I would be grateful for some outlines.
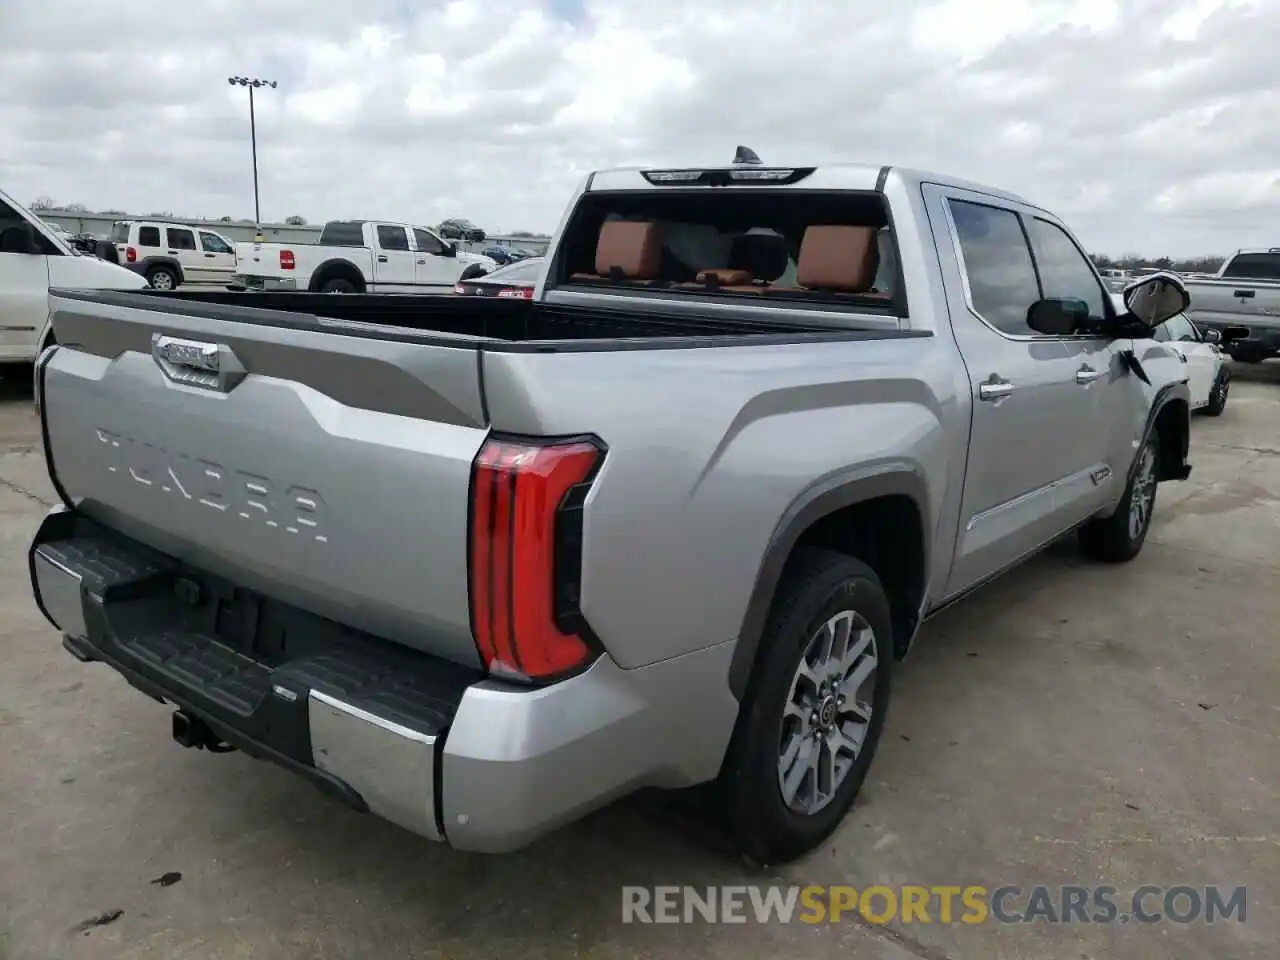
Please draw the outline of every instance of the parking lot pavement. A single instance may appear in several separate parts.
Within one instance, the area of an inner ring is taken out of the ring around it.
[[[511,856],[464,856],[345,810],[281,769],[245,758],[181,750],[170,741],[168,710],[136,693],[106,668],[72,662],[29,600],[25,553],[28,537],[50,494],[27,398],[15,391],[0,412],[0,636],[0,821],[7,826],[0,862],[0,958],[210,958],[531,957],[854,957],[858,960],[1272,958],[1280,938],[1280,656],[1280,364],[1239,368],[1227,413],[1194,424],[1192,479],[1160,488],[1155,525],[1141,558],[1119,569],[1083,564],[1067,545],[1059,546],[928,624],[913,657],[900,668],[886,737],[861,801],[833,841],[806,861],[762,874],[733,862],[677,822],[671,803],[625,801]],[[1125,893],[1142,884],[1248,886],[1246,920],[1187,924],[869,925],[622,925],[621,885],[776,883],[1056,886],[1110,884]]]

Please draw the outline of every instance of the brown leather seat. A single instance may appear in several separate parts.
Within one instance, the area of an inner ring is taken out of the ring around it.
[[[808,291],[848,295],[871,296],[879,263],[878,231],[875,227],[846,225],[812,225],[806,229],[797,261],[797,289],[787,290],[774,289],[781,293],[795,293]]]
[[[657,224],[649,221],[612,220],[603,224],[598,237],[595,260],[596,274],[574,274],[570,280],[624,280],[645,282],[655,280],[660,274],[662,249],[660,233]]]

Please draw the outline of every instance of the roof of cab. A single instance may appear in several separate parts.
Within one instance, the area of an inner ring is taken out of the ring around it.
[[[1019,204],[1036,207],[1035,203],[1011,192],[988,185],[938,173],[903,167],[846,162],[815,165],[766,162],[757,167],[716,164],[659,165],[631,166],[601,170],[588,175],[585,191],[634,190],[640,189],[667,190],[678,188],[679,184],[669,186],[653,185],[643,178],[642,173],[663,170],[687,170],[724,171],[736,169],[792,169],[812,167],[813,173],[794,184],[766,186],[779,189],[872,190],[883,179],[893,179],[907,188],[913,188],[925,183],[937,184],[982,194]],[[749,187],[760,188],[757,184],[743,184]]]

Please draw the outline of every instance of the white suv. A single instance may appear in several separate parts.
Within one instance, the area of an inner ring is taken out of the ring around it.
[[[151,221],[116,221],[111,228],[110,241],[115,244],[120,264],[145,277],[150,286],[157,289],[173,289],[184,283],[227,283],[235,271],[236,261],[233,244],[225,237],[212,231],[183,224]]]

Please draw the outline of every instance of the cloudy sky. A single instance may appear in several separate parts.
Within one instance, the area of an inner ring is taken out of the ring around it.
[[[3,76],[0,88],[0,186],[26,203],[40,196],[139,213],[167,210],[183,216],[253,216],[246,92],[225,82],[230,73],[257,75],[280,83],[257,99],[263,219],[363,217],[432,222],[465,215],[490,230],[552,230],[573,187],[591,168],[634,163],[725,162],[742,142],[769,160],[885,162],[939,170],[1011,189],[1063,215],[1092,251],[1190,255],[1280,242],[1280,0],[644,0],[211,0],[182,4],[145,0],[0,0]]]

